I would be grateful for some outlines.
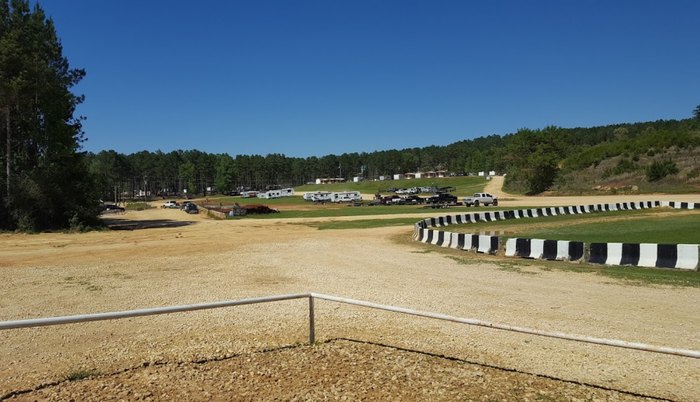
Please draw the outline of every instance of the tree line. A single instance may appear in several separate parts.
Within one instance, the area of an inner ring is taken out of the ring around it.
[[[111,200],[123,196],[183,194],[184,190],[189,194],[207,194],[208,189],[218,192],[228,192],[243,188],[261,190],[277,187],[292,187],[311,182],[320,177],[340,177],[350,181],[355,176],[370,180],[399,173],[420,171],[445,170],[457,174],[464,174],[493,170],[507,174],[507,187],[530,194],[537,194],[550,188],[560,174],[578,170],[599,163],[604,159],[625,153],[644,153],[651,149],[664,150],[672,147],[691,148],[700,146],[700,119],[685,119],[614,125],[588,128],[564,128],[553,126],[535,130],[525,128],[504,136],[494,135],[456,142],[450,145],[377,151],[369,153],[348,153],[304,158],[288,157],[282,154],[246,155],[211,154],[195,150],[180,150],[167,153],[143,151],[128,155],[110,151],[88,154],[89,170],[98,182],[102,198]]]

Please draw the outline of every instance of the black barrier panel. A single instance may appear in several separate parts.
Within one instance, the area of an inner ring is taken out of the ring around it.
[[[621,204],[619,203],[614,204],[616,205],[616,209],[618,210],[622,210]]]
[[[475,213],[472,213],[471,215],[473,224],[481,221],[481,219],[479,215]]]
[[[542,258],[544,259],[551,260],[555,260],[557,256],[557,241],[555,240],[545,240],[543,246],[543,253]]]
[[[589,262],[601,264],[605,264],[607,257],[607,251],[608,243],[591,243],[590,248],[590,253]]]
[[[688,209],[689,203],[687,202],[681,202],[681,208],[684,209]]]
[[[433,230],[428,230],[427,233],[427,237],[425,241],[427,243],[431,243],[433,238]]]
[[[437,241],[436,245],[441,246],[444,244],[445,232],[441,231],[438,231],[437,234]]]
[[[507,211],[505,211],[505,219],[515,219],[515,211],[511,210]]]
[[[458,248],[460,249],[464,249],[465,243],[465,235],[464,233],[460,233],[459,235],[458,233]]]
[[[537,208],[536,211],[537,211],[537,215],[541,217],[541,216],[545,215],[542,211],[544,210],[541,208]]]
[[[451,225],[453,223],[452,220],[452,216],[446,216],[445,219],[446,219],[446,223],[447,225]]]
[[[462,219],[463,216],[462,215],[458,215],[457,214],[456,219],[457,224],[462,224],[464,223]]]
[[[436,225],[436,221],[435,218],[430,218],[430,225],[428,226],[433,227],[437,226]]]
[[[620,265],[630,265],[637,266],[639,261],[640,255],[640,245],[636,244],[622,243],[622,254],[621,258]]]
[[[656,267],[671,268],[675,268],[677,260],[677,246],[673,244],[657,244],[657,260],[655,265]]]
[[[473,234],[471,235],[472,239],[471,248],[474,250],[478,250],[479,246],[479,235]]]
[[[569,242],[569,257],[571,261],[576,261],[582,259],[584,254],[584,243],[582,242]]]
[[[499,248],[499,237],[497,236],[491,236],[490,239],[490,252],[493,253],[497,252],[497,251]]]
[[[438,217],[438,220],[439,226],[443,226],[445,225],[444,221],[444,217]]]
[[[530,246],[531,239],[525,238],[517,238],[516,241],[516,255],[520,256],[521,257],[529,258],[531,250],[531,244]]]

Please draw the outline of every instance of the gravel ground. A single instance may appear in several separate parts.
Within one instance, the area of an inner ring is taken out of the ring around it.
[[[699,289],[632,285],[594,274],[552,270],[536,266],[517,266],[517,261],[440,249],[411,241],[412,228],[394,227],[360,230],[317,230],[301,224],[301,220],[215,221],[173,210],[157,209],[123,214],[124,224],[137,229],[79,234],[0,234],[0,320],[20,319],[204,302],[310,291],[545,330],[700,350]],[[577,386],[573,382],[674,400],[697,401],[700,394],[700,361],[692,359],[569,342],[439,322],[325,302],[317,302],[317,340],[344,338],[389,346],[340,342],[261,353],[257,351],[301,344],[308,338],[307,305],[303,300],[192,313],[0,332],[0,396],[64,380],[67,376],[84,371],[104,374],[92,380],[67,383],[20,396],[29,399],[81,400],[138,399],[137,395],[159,399],[202,399],[236,399],[347,399],[596,400],[625,399],[630,395]],[[396,349],[403,348],[521,372],[500,371],[493,375],[484,367]],[[692,196],[668,196],[664,199],[698,200]],[[577,198],[575,203],[614,202]],[[286,375],[256,375],[273,369]],[[324,374],[312,383],[308,373]],[[133,393],[120,395],[119,384]],[[454,260],[453,256],[469,256],[466,262]],[[487,384],[479,388],[475,375]],[[225,358],[221,362],[191,363]],[[535,205],[532,199],[520,205]],[[566,381],[548,380],[541,375]]]
[[[305,401],[310,400],[420,400],[443,401],[465,400],[482,401],[567,401],[580,400],[632,401],[655,400],[595,387],[473,364],[467,362],[383,346],[340,340],[314,346],[304,346],[236,356],[225,360],[202,363],[162,364],[142,367],[111,375],[98,375],[92,378],[78,381],[67,381],[34,392],[13,397],[10,401],[59,400],[103,401],[138,400],[234,400],[240,401],[271,400]]]

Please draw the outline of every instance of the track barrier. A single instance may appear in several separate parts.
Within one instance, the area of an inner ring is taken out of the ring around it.
[[[465,233],[453,233],[435,229],[451,225],[514,219],[541,218],[552,216],[635,210],[664,207],[679,209],[700,209],[700,203],[667,201],[641,201],[604,204],[553,207],[468,213],[428,218],[417,222],[414,227],[414,239],[418,241],[444,247],[489,254],[497,254],[500,250],[500,246],[504,243],[504,252],[507,257],[570,261],[585,261],[596,264],[667,268],[690,270],[697,270],[700,260],[699,254],[700,246],[696,244],[604,243],[594,243],[588,244],[581,242],[541,239],[509,238],[502,236],[489,236]]]

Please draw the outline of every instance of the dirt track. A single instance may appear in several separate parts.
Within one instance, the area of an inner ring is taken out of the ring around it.
[[[536,268],[512,269],[518,261],[479,256],[463,265],[428,246],[411,242],[411,227],[317,231],[295,220],[213,221],[176,210],[154,210],[125,213],[123,225],[135,229],[82,234],[0,235],[0,320],[6,320],[182,304],[311,291],[542,329],[700,350],[700,320],[697,313],[700,297],[699,289],[631,286],[596,275],[544,270]],[[515,379],[504,372],[489,376],[481,390],[472,387],[468,397],[457,392],[448,376],[435,375],[421,383],[412,371],[456,372],[464,385],[484,366],[445,366],[443,359],[431,360],[409,352],[387,359],[404,363],[393,365],[369,361],[375,357],[398,353],[395,349],[363,344],[330,343],[315,350],[297,347],[298,354],[259,355],[250,352],[305,342],[307,327],[306,303],[294,301],[233,309],[26,330],[3,331],[0,347],[0,395],[60,380],[79,370],[94,370],[106,376],[82,382],[65,384],[21,397],[69,399],[66,395],[93,395],[97,400],[121,394],[123,398],[168,399],[156,391],[167,376],[171,394],[187,399],[229,398],[232,394],[241,399],[270,399],[275,395],[262,393],[282,381],[264,367],[320,367],[337,375],[332,380],[315,382],[308,380],[309,373],[294,370],[284,381],[290,381],[276,397],[283,399],[337,399],[343,395],[374,399],[477,399],[535,400],[547,397],[557,400],[630,398],[626,395],[585,387],[572,391],[569,383],[540,384],[533,375]],[[456,359],[658,397],[692,401],[700,394],[700,364],[698,360],[558,341],[370,311],[322,302],[317,307],[318,339],[348,338],[447,356]],[[506,205],[560,205],[611,202],[607,199],[586,200],[581,197],[554,199],[536,198],[502,202]],[[354,365],[361,365],[364,373],[378,372],[377,382],[358,378],[357,387],[399,387],[384,394],[363,394],[346,379],[357,370]],[[192,361],[231,357],[215,369],[204,364],[191,371]],[[252,370],[226,388],[218,381],[243,370]],[[638,199],[699,200],[692,196],[645,196]],[[520,385],[506,394],[489,395],[515,381]],[[129,370],[124,377],[107,375],[148,364],[149,368]],[[198,383],[222,385],[223,389],[199,389]],[[399,390],[414,385],[421,388],[408,396]]]

